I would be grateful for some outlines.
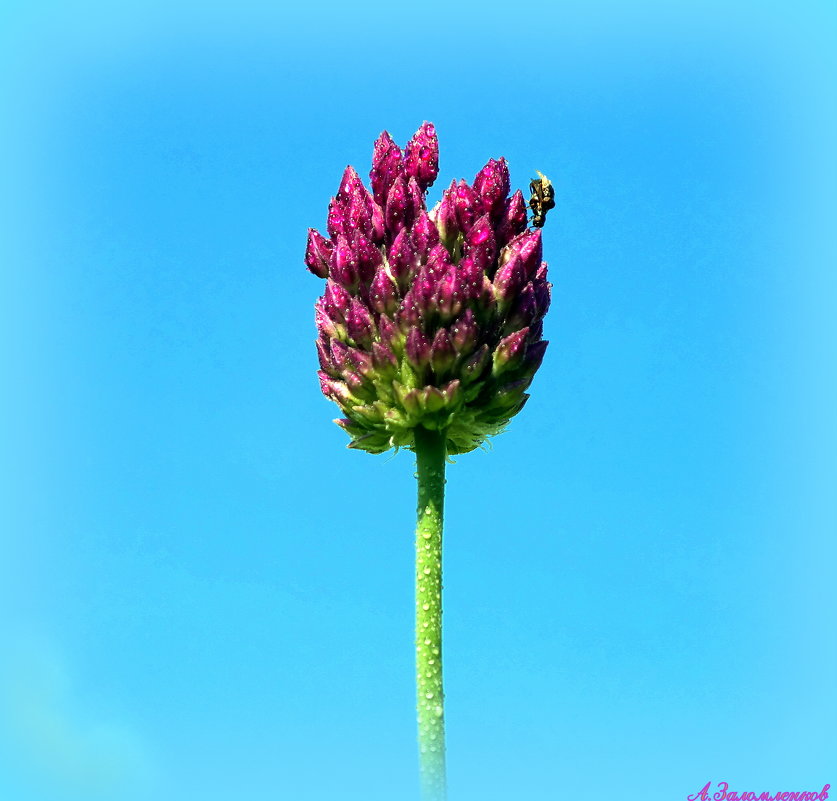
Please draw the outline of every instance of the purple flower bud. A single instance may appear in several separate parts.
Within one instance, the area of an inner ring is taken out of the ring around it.
[[[488,276],[482,275],[481,291],[477,297],[477,306],[479,313],[479,318],[484,322],[493,319],[498,311],[498,306],[494,286]]]
[[[519,255],[523,261],[527,276],[527,278],[534,278],[542,264],[543,249],[542,246],[542,233],[539,228],[531,232],[521,234],[516,239],[523,240],[520,245]]]
[[[350,165],[345,168],[341,181],[337,196],[338,201],[344,206],[348,206],[357,195],[367,192],[362,182],[354,168]]]
[[[398,361],[391,348],[375,341],[372,346],[372,357],[375,368],[379,370],[386,370],[393,373],[398,366]]]
[[[368,285],[374,276],[376,271],[383,263],[383,257],[379,248],[374,245],[362,232],[356,231],[353,236],[351,245],[356,257],[359,280],[362,288]]]
[[[397,327],[390,317],[386,314],[381,314],[378,320],[378,327],[381,343],[386,346],[391,348],[399,345],[401,341],[401,335]]]
[[[440,277],[453,265],[449,251],[440,243],[433,247],[427,256],[425,263],[428,273],[435,278]]]
[[[433,247],[439,243],[440,239],[438,229],[431,219],[426,211],[422,210],[417,216],[411,232],[411,236],[416,248],[417,259],[424,260]]]
[[[345,323],[348,316],[352,301],[350,294],[340,285],[336,283],[333,279],[329,278],[326,283],[326,288],[323,297],[323,309],[326,313],[334,322]]]
[[[466,236],[463,245],[463,253],[472,259],[479,270],[488,272],[496,257],[497,253],[496,241],[488,215],[484,215],[476,220]]]
[[[438,283],[435,301],[435,306],[443,321],[447,322],[456,317],[460,313],[465,295],[460,272],[457,266],[451,265]]]
[[[488,214],[492,220],[496,220],[502,214],[504,203],[510,190],[510,179],[508,167],[505,159],[501,158],[497,160],[491,159],[476,176],[472,187],[477,197],[477,207],[481,213]]]
[[[494,351],[492,372],[494,376],[513,370],[522,363],[526,350],[526,340],[529,333],[529,328],[525,328],[508,336],[501,340]]]
[[[461,287],[463,295],[463,300],[477,300],[481,295],[483,291],[483,284],[486,277],[484,273],[476,263],[470,256],[466,256],[459,262],[458,266],[461,282]]]
[[[375,400],[374,388],[359,374],[350,370],[345,370],[344,373],[345,382],[354,397],[363,400]]]
[[[316,347],[320,366],[323,371],[335,377],[339,374],[333,362],[329,349],[329,342],[327,337],[322,334],[316,341]]]
[[[338,370],[342,372],[345,368],[347,364],[348,353],[349,347],[342,342],[335,340],[333,340],[330,345],[330,350],[332,362]]]
[[[371,217],[371,239],[376,244],[382,244],[385,234],[385,228],[384,217],[382,209],[377,203],[373,203]]]
[[[470,309],[466,309],[459,319],[455,322],[451,328],[451,335],[452,343],[458,353],[462,354],[469,353],[473,350],[478,340],[479,333],[479,328]]]
[[[412,327],[407,336],[405,346],[405,353],[412,366],[418,369],[421,369],[428,365],[430,359],[431,347],[426,337],[418,327]]]
[[[456,182],[452,181],[450,187],[444,191],[442,199],[436,209],[435,220],[441,241],[450,249],[461,229],[458,220],[456,208]]]
[[[418,305],[422,319],[426,319],[433,305],[433,300],[436,293],[437,283],[433,274],[426,265],[421,267],[415,279],[412,287],[410,291],[414,293],[415,301]]]
[[[309,228],[306,248],[305,263],[311,273],[320,278],[327,278],[329,273],[329,262],[333,246],[331,242],[323,237],[319,232],[312,228]]]
[[[315,304],[315,322],[318,333],[323,336],[329,339],[334,340],[338,339],[341,335],[340,327],[332,320],[325,308],[325,301],[321,297]]]
[[[403,297],[396,316],[397,325],[402,334],[406,336],[411,329],[421,327],[423,320],[423,316],[424,308],[420,301],[419,294],[414,284]]]
[[[467,234],[474,222],[477,210],[476,205],[477,199],[473,189],[462,179],[456,187],[453,193],[453,200],[458,227],[461,232]]]
[[[370,312],[360,300],[356,298],[352,298],[350,309],[346,320],[347,330],[350,338],[362,347],[369,348],[375,333],[375,327]]]
[[[369,237],[373,237],[373,230],[372,211],[375,206],[368,194],[365,188],[361,187],[361,191],[353,197],[348,206],[345,216],[344,230],[354,233],[360,232]]]
[[[497,239],[500,246],[506,244],[518,234],[524,231],[527,225],[527,207],[522,193],[519,189],[505,202],[497,230]]]
[[[408,230],[403,227],[395,237],[388,252],[388,261],[392,275],[396,280],[400,289],[404,291],[409,285],[418,266],[418,258]]]
[[[347,207],[336,198],[332,198],[329,204],[327,219],[327,230],[331,238],[335,240],[337,236],[346,233],[346,221]]]
[[[533,287],[539,315],[542,317],[546,314],[550,306],[551,298],[551,288],[552,284],[547,281],[547,267],[546,263],[542,263],[542,267],[539,269],[533,282]]]
[[[539,316],[539,312],[535,293],[532,282],[529,282],[519,293],[506,319],[504,330],[507,332],[513,332],[533,324]]]
[[[544,339],[531,343],[527,346],[523,364],[525,370],[528,375],[533,376],[540,366],[543,360],[548,344]]]
[[[406,225],[405,221],[411,201],[407,193],[407,183],[403,175],[399,175],[393,182],[388,194],[384,214],[385,228],[393,238]]]
[[[358,282],[358,266],[355,252],[343,235],[338,235],[337,243],[332,252],[330,264],[330,275],[332,279],[350,292],[354,292]]]
[[[339,403],[344,403],[353,400],[351,393],[346,383],[332,378],[322,371],[318,371],[318,376],[320,380],[321,389],[324,395],[330,399],[332,399]]]
[[[437,332],[434,338],[431,346],[430,365],[437,377],[442,377],[448,372],[455,362],[456,356],[449,334],[444,328],[440,328]]]
[[[410,177],[407,186],[407,205],[404,217],[404,225],[410,229],[418,217],[425,210],[423,194],[414,177]]]
[[[471,384],[481,378],[491,360],[489,348],[487,344],[483,344],[476,352],[463,363],[460,373],[463,386]]]
[[[365,378],[370,375],[372,371],[373,365],[372,357],[368,354],[356,348],[349,347],[347,350],[347,361],[351,368]]]
[[[450,245],[458,233],[467,233],[473,224],[476,216],[476,196],[473,189],[462,179],[458,184],[454,180],[442,196],[442,200],[436,221],[439,226],[439,233],[446,245]]]
[[[369,291],[369,306],[380,314],[386,313],[391,314],[398,310],[399,302],[396,286],[383,266],[380,266],[376,272]]]
[[[501,253],[499,261],[501,265],[516,254],[520,258],[527,281],[532,279],[541,265],[542,252],[541,229],[526,231],[518,235],[508,243]]]
[[[408,143],[405,150],[404,164],[407,175],[415,178],[422,192],[432,185],[438,174],[439,152],[438,141],[434,127],[431,123],[425,122]]]
[[[523,263],[518,254],[513,253],[497,271],[493,282],[496,296],[501,305],[508,305],[526,283],[526,277]]]
[[[402,174],[403,168],[401,150],[388,133],[384,130],[374,145],[372,166],[370,177],[375,201],[379,207],[384,208],[391,187],[396,177]]]

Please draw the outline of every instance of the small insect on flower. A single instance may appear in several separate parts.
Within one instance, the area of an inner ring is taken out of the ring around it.
[[[539,228],[543,227],[546,217],[547,212],[551,209],[555,207],[554,194],[554,189],[549,179],[539,171],[536,171],[539,177],[530,181],[530,186],[531,196],[529,202],[529,206],[532,211],[532,226]]]

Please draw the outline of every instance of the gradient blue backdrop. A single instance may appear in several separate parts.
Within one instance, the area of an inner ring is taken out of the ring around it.
[[[719,3],[417,4],[128,3],[5,2],[0,13],[0,346],[1,350],[0,797],[12,801],[416,800],[412,628],[413,465],[409,453],[380,457],[349,451],[316,382],[312,305],[322,286],[302,265],[307,226],[324,227],[326,207],[347,162],[368,174],[373,139],[386,127],[402,144],[425,118],[436,123],[441,143],[441,174],[430,200],[454,177],[472,177],[489,157],[506,156],[517,188],[540,168],[555,182],[558,204],[544,232],[555,296],[545,332],[552,343],[526,410],[489,451],[462,456],[449,469],[446,533],[445,645],[451,801],[677,800],[721,779],[740,791],[818,790],[837,779],[835,248],[837,205],[837,12],[832,2]]]

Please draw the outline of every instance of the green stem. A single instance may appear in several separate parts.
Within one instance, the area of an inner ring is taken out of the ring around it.
[[[415,448],[417,463],[418,497],[416,540],[416,655],[418,734],[422,801],[446,801],[446,785],[443,676],[442,669],[442,539],[446,449],[446,433],[418,427],[415,431]]]

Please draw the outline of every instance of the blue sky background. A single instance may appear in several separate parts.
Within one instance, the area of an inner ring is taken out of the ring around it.
[[[527,407],[489,452],[469,453],[449,468],[445,556],[445,648],[450,801],[577,798],[670,801],[724,779],[737,790],[817,790],[837,780],[837,501],[835,265],[837,254],[837,10],[832,3],[637,3],[413,4],[123,3],[5,2],[0,13],[0,624],[0,797],[17,801],[166,801],[231,799],[417,801],[412,634],[413,465],[409,453],[380,457],[349,451],[317,384],[312,305],[322,286],[302,265],[307,226],[324,227],[326,208],[347,162],[367,176],[373,140],[384,127],[402,144],[425,118],[437,124],[442,172],[430,200],[454,177],[471,178],[489,157],[506,156],[517,188],[542,169],[556,185],[558,205],[544,231],[555,297],[545,330],[552,343]]]

